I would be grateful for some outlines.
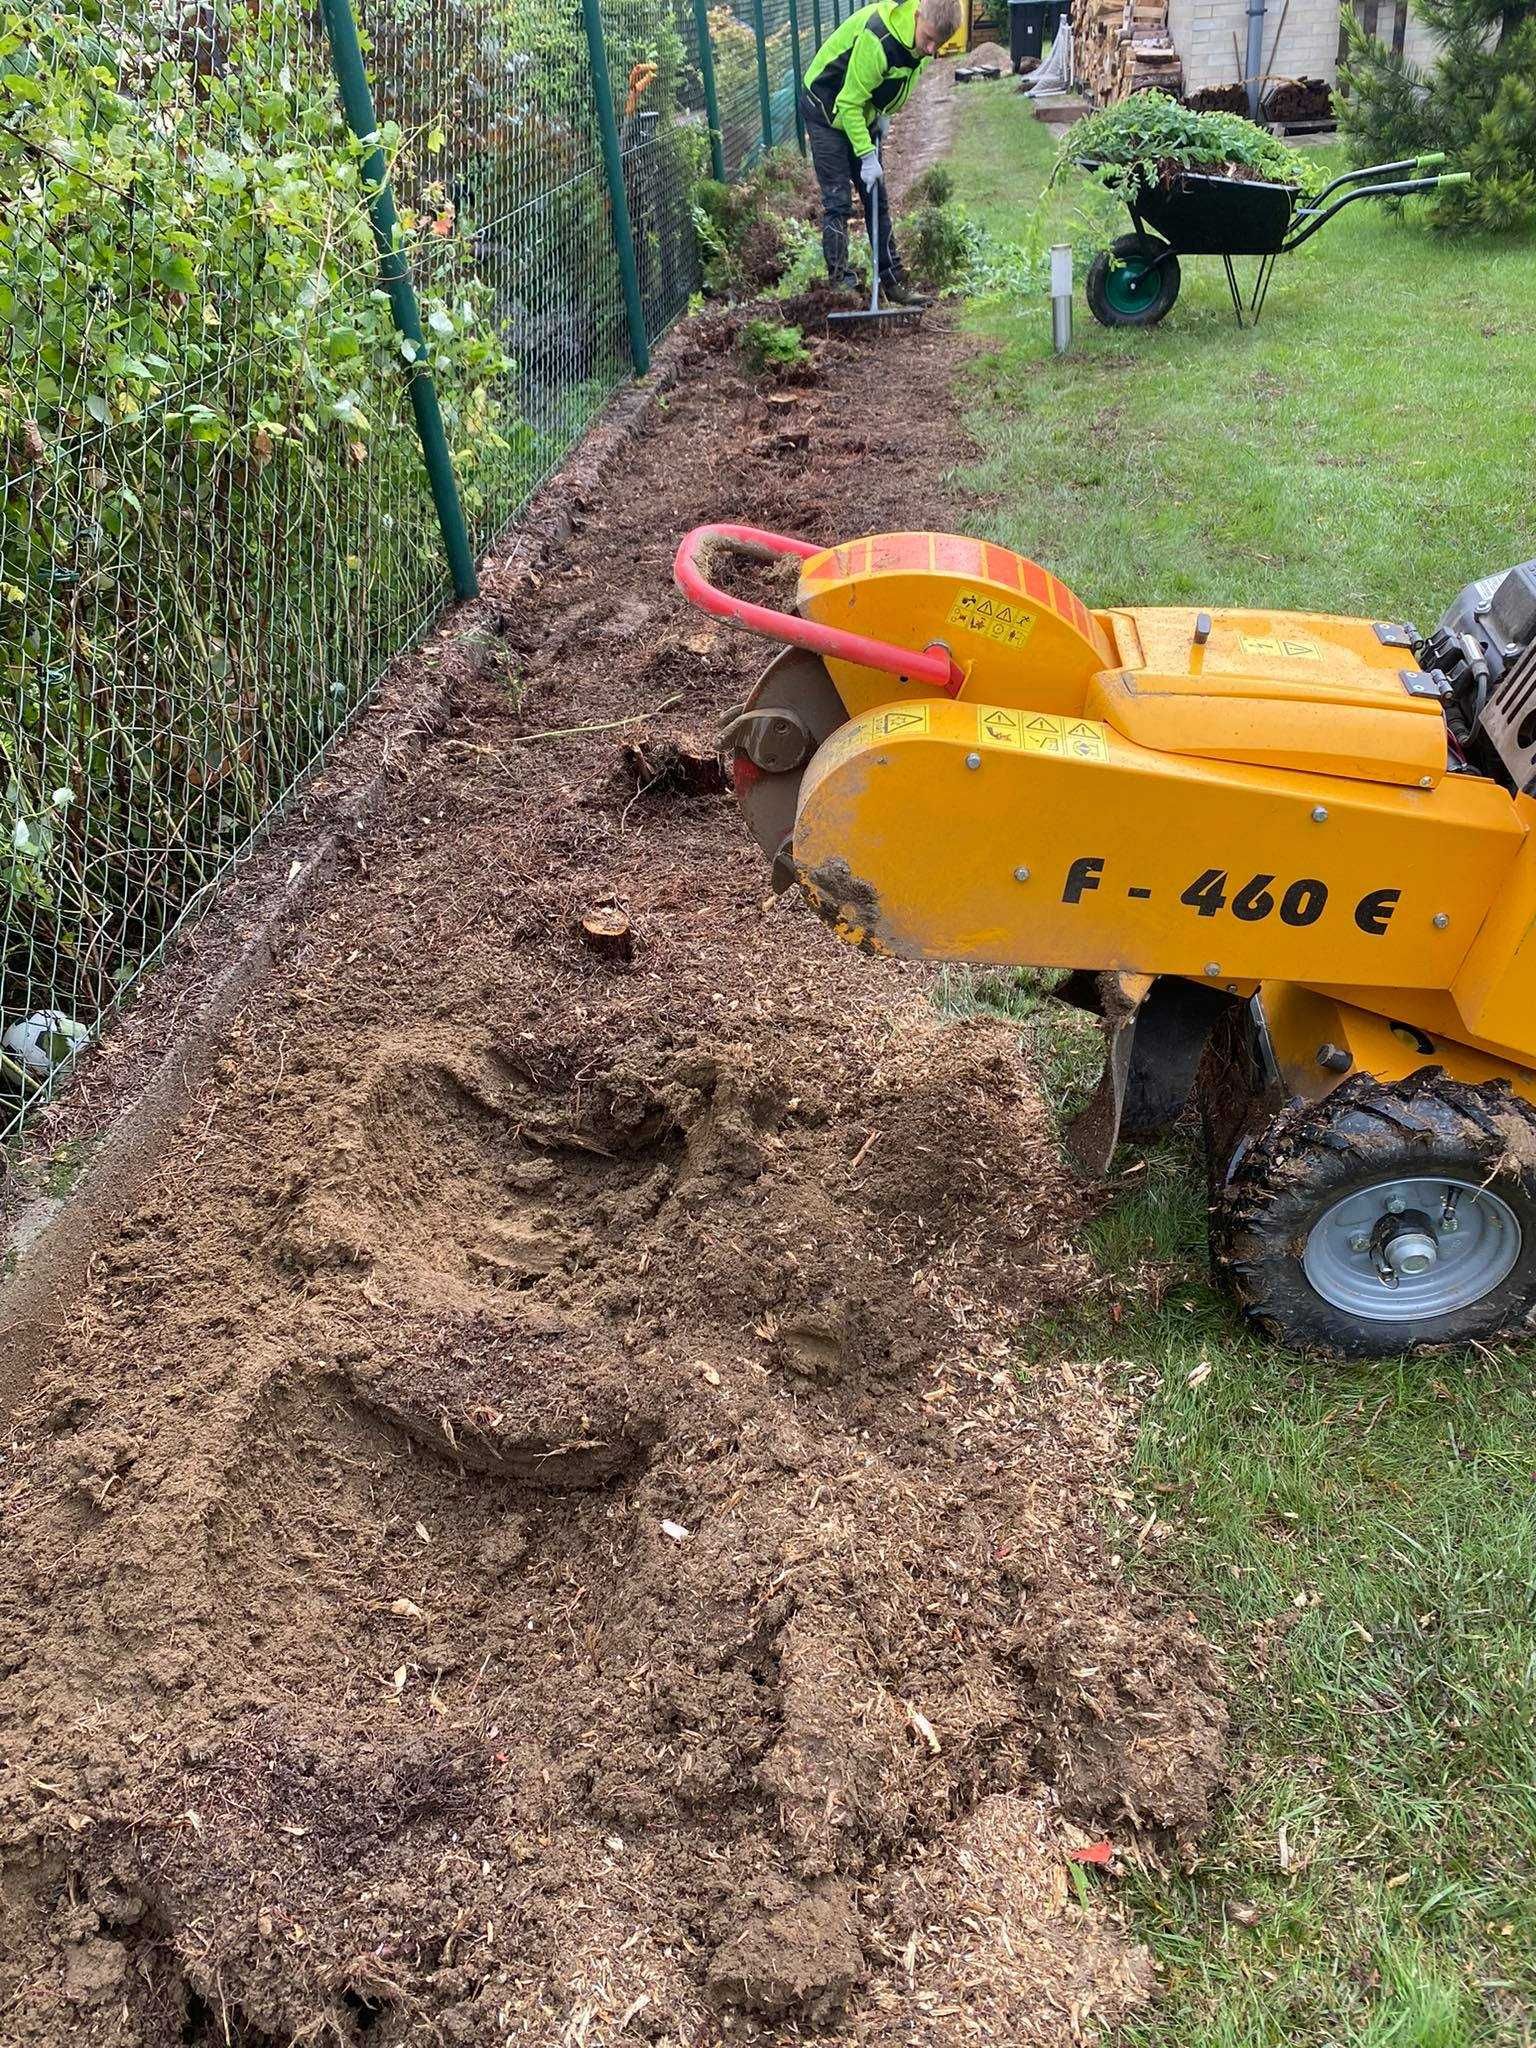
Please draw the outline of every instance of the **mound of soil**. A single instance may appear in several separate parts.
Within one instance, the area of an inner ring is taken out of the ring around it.
[[[789,253],[781,227],[773,217],[758,216],[747,223],[740,234],[735,253],[742,277],[749,288],[765,289],[779,283],[788,267]]]
[[[1106,1552],[1098,1512],[1119,1494],[1127,1420],[1094,1365],[1028,1368],[1031,1320],[1092,1280],[1071,1241],[1075,1202],[1013,1033],[934,1015],[926,974],[841,949],[797,896],[770,896],[729,798],[707,778],[637,770],[690,759],[759,664],[671,594],[668,562],[679,532],[703,518],[742,516],[824,539],[878,527],[962,525],[939,480],[954,466],[958,430],[941,397],[957,342],[940,324],[886,344],[877,379],[859,351],[831,343],[788,409],[753,390],[729,357],[681,343],[682,376],[662,408],[511,541],[487,580],[492,659],[455,667],[449,723],[401,762],[394,802],[224,1048],[216,1083],[191,1106],[152,1196],[103,1249],[72,1329],[16,1422],[0,1475],[0,2037],[23,2048],[718,2040],[1062,2044],[1087,2040],[1147,1993],[1148,1966],[1109,1912],[1084,1908],[1066,1878],[1065,1850],[1088,1833],[1200,1828],[1219,1773],[1219,1687],[1209,1654],[1181,1619],[1131,1597]],[[627,912],[637,941],[629,965],[584,948],[580,915],[595,902]]]

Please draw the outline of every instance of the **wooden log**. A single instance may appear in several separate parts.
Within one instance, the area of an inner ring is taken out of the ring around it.
[[[1168,33],[1166,0],[1077,0],[1071,15],[1080,88],[1098,104],[1111,104],[1140,89],[1155,88],[1177,96],[1183,87],[1182,63]]]

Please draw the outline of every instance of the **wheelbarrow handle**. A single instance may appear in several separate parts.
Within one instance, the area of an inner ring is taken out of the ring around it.
[[[1407,173],[1421,174],[1446,160],[1444,151],[1366,167],[1342,174],[1331,181],[1301,211],[1315,211],[1337,191],[1369,180],[1399,177]]]
[[[1469,172],[1452,172],[1418,178],[1398,180],[1378,185],[1359,185],[1342,193],[1325,209],[1320,202],[1310,211],[1297,212],[1297,228],[1283,243],[1281,253],[1290,253],[1309,239],[1350,203],[1365,198],[1403,197],[1434,190],[1444,186],[1472,182]]]
[[[858,666],[894,675],[902,682],[919,683],[955,698],[964,686],[965,674],[942,643],[932,643],[920,652],[731,596],[711,583],[705,563],[709,551],[722,550],[765,561],[787,556],[807,560],[827,551],[804,541],[733,523],[699,525],[683,537],[674,560],[674,579],[685,597],[699,609],[767,638]]]

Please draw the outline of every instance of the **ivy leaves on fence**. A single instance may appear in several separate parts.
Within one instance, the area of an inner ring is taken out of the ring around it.
[[[447,594],[442,554],[407,398],[421,351],[396,333],[369,220],[364,147],[347,130],[316,11],[303,0],[0,0],[0,1034],[51,1017],[28,1041],[72,1048],[214,884],[359,707],[387,660],[419,635]],[[434,384],[471,533],[484,546],[570,448],[629,366],[624,314],[586,57],[572,0],[355,0]],[[688,194],[706,148],[689,8],[673,0],[602,0],[646,326],[656,335],[683,309],[697,279]],[[37,1084],[0,1044],[0,1133]]]

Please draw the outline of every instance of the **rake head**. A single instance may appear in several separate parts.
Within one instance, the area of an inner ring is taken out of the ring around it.
[[[890,306],[827,313],[827,327],[843,330],[863,330],[866,335],[893,329],[914,329],[920,326],[926,308],[919,306],[902,307]]]
[[[878,181],[870,192],[869,232],[871,271],[871,298],[868,308],[830,313],[826,317],[829,329],[835,327],[845,331],[862,330],[868,335],[884,330],[910,330],[920,326],[925,307],[921,304],[882,307],[880,300],[879,251],[879,218],[882,186]]]

